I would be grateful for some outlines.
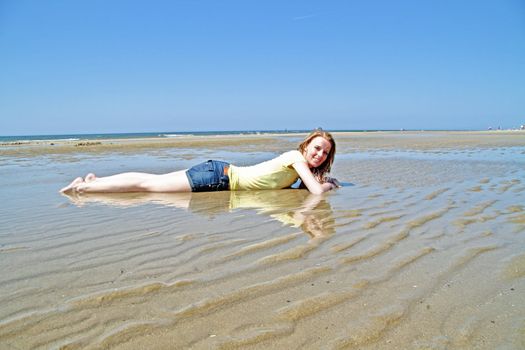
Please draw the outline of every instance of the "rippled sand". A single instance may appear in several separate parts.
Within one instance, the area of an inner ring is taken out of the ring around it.
[[[248,139],[197,144],[189,142],[183,150],[135,145],[128,150],[74,151],[59,154],[39,151],[0,156],[0,184],[3,191],[0,215],[0,349],[180,349],[519,349],[525,347],[525,139],[494,133],[375,133],[368,136],[337,135],[338,151],[333,175],[344,182],[346,187],[319,197],[300,190],[182,194],[140,194],[63,197],[56,190],[73,177],[94,170],[101,175],[130,170],[159,172],[183,168],[210,157],[246,164],[265,159],[296,144],[298,135],[277,136],[254,146]]]

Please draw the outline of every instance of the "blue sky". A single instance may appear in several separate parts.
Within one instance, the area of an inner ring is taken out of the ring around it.
[[[490,127],[513,128],[525,123],[525,2],[517,0],[311,1],[198,1],[109,1],[0,0],[0,135],[125,132],[299,129],[308,129],[320,126],[329,129],[483,129]]]

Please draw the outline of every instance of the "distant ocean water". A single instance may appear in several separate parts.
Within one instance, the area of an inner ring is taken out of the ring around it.
[[[59,140],[68,141],[106,139],[121,139],[144,138],[166,138],[184,136],[204,136],[227,135],[247,135],[268,134],[303,133],[311,131],[309,130],[253,130],[249,131],[198,131],[176,132],[159,132],[137,133],[111,133],[89,134],[67,134],[45,135],[32,135],[10,136],[0,136],[0,142],[6,143],[11,142],[49,141]],[[341,131],[356,132],[371,131],[369,130],[329,130],[332,131]]]

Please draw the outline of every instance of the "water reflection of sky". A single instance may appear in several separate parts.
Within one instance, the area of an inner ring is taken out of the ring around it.
[[[336,159],[354,160],[388,158],[403,158],[427,160],[444,160],[467,161],[511,162],[525,163],[525,147],[507,147],[503,148],[479,149],[459,150],[455,149],[451,150],[444,149],[442,150],[431,150],[419,151],[413,150],[409,151],[405,150],[383,150],[337,154]]]

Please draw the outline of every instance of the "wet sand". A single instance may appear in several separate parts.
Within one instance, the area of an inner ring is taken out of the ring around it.
[[[4,199],[0,205],[0,349],[10,349],[187,349],[523,349],[525,342],[525,136],[524,132],[391,132],[335,135],[339,148],[332,174],[346,184],[342,189],[317,197],[302,190],[181,194],[145,194],[62,196],[56,191],[73,178],[93,170],[100,175],[133,170],[160,172],[181,169],[211,157],[248,165],[294,147],[302,135],[272,135],[160,140],[104,140],[96,145],[55,144],[3,145],[0,149],[0,183]]]
[[[171,149],[184,150],[206,149],[211,150],[230,150],[234,148],[239,148],[245,151],[260,151],[277,152],[283,149],[295,148],[297,144],[306,134],[295,133],[288,134],[232,135],[200,136],[183,136],[164,138],[74,140],[63,140],[29,141],[0,143],[0,154],[5,157],[26,157],[73,154],[95,154],[118,153],[131,154],[148,150],[150,151]],[[356,152],[381,149],[394,150],[423,150],[458,149],[523,146],[525,131],[519,130],[509,131],[431,131],[419,132],[415,131],[391,132],[333,132],[338,142],[339,151],[348,152]]]

